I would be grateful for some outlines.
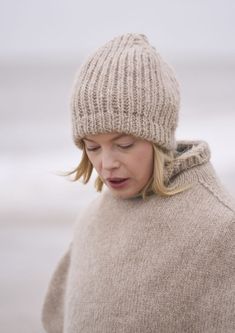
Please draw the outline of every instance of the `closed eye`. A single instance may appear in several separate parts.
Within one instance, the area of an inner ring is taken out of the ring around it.
[[[99,147],[89,147],[91,148],[86,147],[87,151],[92,151],[90,152],[95,151],[99,149]]]
[[[125,145],[117,145],[118,147],[122,149],[126,149],[130,148],[135,144],[131,143],[133,144]],[[96,151],[101,147],[86,147],[86,149],[87,151],[92,152]]]
[[[120,147],[122,149],[127,149],[133,146],[133,144],[128,144],[130,145],[118,145],[118,147]]]

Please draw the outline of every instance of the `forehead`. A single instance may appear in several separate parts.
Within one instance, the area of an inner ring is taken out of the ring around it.
[[[124,138],[133,137],[132,135],[123,133],[111,132],[113,133],[105,133],[93,135],[86,135],[84,138],[84,140],[91,141],[111,141],[116,140],[120,138]]]

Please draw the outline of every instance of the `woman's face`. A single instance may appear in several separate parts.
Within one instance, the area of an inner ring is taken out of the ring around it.
[[[89,135],[83,139],[86,152],[90,161],[100,177],[107,187],[111,190],[113,194],[123,199],[131,197],[140,192],[150,179],[153,169],[153,148],[151,143],[143,139],[137,138],[131,135],[116,133],[109,133],[105,134]]]

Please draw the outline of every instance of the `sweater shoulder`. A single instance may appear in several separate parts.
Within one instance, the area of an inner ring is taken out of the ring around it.
[[[229,210],[233,216],[234,218],[235,214],[235,199],[227,189],[221,180],[212,164],[210,162],[207,167],[209,170],[209,172],[199,174],[198,180],[199,184],[205,189],[207,190],[208,194],[212,196],[217,200],[218,204],[218,205],[223,206],[225,210]]]
[[[97,216],[102,210],[105,205],[103,204],[106,200],[106,195],[105,191],[104,191],[89,202],[79,211],[74,222],[74,224],[73,229],[75,233],[79,228],[79,230],[85,226],[83,225],[88,225],[91,221],[95,219]]]

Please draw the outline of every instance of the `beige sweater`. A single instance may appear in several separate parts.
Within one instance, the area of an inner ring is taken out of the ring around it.
[[[48,288],[42,312],[42,322],[47,333],[181,333],[211,332],[226,333],[235,332],[235,203],[220,182],[210,161],[210,149],[205,141],[178,141],[179,158],[172,169],[167,172],[166,176],[172,184],[182,184],[194,181],[194,187],[175,196],[164,198],[154,194],[145,201],[140,197],[125,200],[115,198],[108,189],[92,202],[81,218],[77,222],[74,229],[74,237],[67,252],[58,263]]]

